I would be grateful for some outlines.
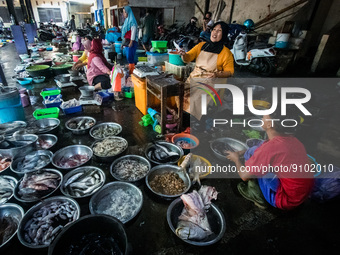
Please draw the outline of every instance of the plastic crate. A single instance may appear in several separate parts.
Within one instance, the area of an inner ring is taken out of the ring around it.
[[[157,53],[147,52],[147,56],[148,62],[150,65],[163,65],[165,61],[169,61],[169,57],[168,53]]]
[[[99,91],[101,92],[98,92],[96,96],[99,97],[100,97],[100,101],[103,103],[105,103],[111,100],[109,99],[112,99],[112,96],[108,93],[103,91]]]
[[[138,62],[147,62],[148,61],[147,57],[138,57]]]
[[[69,114],[77,113],[78,112],[82,112],[82,105],[78,105],[80,106],[71,107],[63,109],[65,108],[61,108],[64,113],[64,114],[68,115]]]
[[[169,73],[171,73],[180,78],[184,78],[185,76],[189,71],[187,66],[180,66],[172,64],[168,62],[165,62],[165,71]]]
[[[44,106],[47,108],[56,107],[60,107],[60,105],[61,105],[63,101],[61,100],[60,102],[52,103],[47,104],[43,101]]]
[[[43,97],[44,100],[46,98],[44,97],[51,96],[56,96],[60,94],[61,92],[61,90],[59,89],[54,88],[50,90],[41,90],[43,91],[39,94]]]
[[[35,119],[40,120],[38,119],[49,118],[58,118],[60,109],[57,107],[53,107],[49,108],[43,109],[38,109],[33,112],[33,115]]]
[[[123,94],[125,98],[134,98],[134,92],[133,88],[131,91],[131,88],[123,88]]]
[[[153,49],[154,48],[167,48],[167,45],[168,41],[151,41]]]

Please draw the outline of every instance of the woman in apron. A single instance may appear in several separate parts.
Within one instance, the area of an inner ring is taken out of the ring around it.
[[[215,84],[226,84],[227,78],[233,75],[234,71],[234,61],[233,56],[229,49],[223,44],[227,42],[228,26],[225,22],[216,22],[212,28],[211,34],[209,42],[201,42],[188,52],[180,52],[181,55],[184,62],[188,63],[196,60],[196,65],[185,84],[185,89],[184,102],[183,104],[184,110],[199,120],[201,119],[201,95],[205,93],[205,92],[195,87],[202,87],[201,82],[211,86]],[[208,96],[207,103],[212,99]]]

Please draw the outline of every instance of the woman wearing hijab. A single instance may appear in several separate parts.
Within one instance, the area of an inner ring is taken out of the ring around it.
[[[75,51],[82,51],[84,50],[84,46],[81,42],[81,38],[82,37],[78,36],[76,37],[76,41],[73,45],[72,50]]]
[[[227,78],[233,75],[234,71],[234,61],[233,56],[229,49],[223,45],[227,42],[228,26],[225,22],[216,22],[212,28],[211,32],[210,41],[206,42],[201,42],[188,52],[179,52],[182,56],[183,61],[187,63],[196,60],[196,64],[186,83],[184,102],[184,110],[194,116],[199,120],[201,117],[201,98],[202,90],[194,89],[196,86],[200,86],[203,83],[213,86],[216,84],[225,84]],[[208,96],[207,103],[212,99]],[[190,101],[192,102],[191,109],[190,108]],[[191,89],[191,95],[189,94]]]
[[[129,65],[129,70],[130,74],[133,72],[135,64],[135,56],[138,45],[137,38],[138,34],[137,33],[137,29],[138,25],[131,8],[132,7],[126,6],[123,9],[123,13],[125,20],[121,30],[122,34],[122,38],[125,43],[122,44],[128,46],[127,57],[127,58]]]
[[[78,60],[73,66],[72,69],[74,70],[78,70],[84,66],[86,66],[88,62],[88,58],[90,53],[91,48],[91,44],[92,38],[90,36],[86,36],[83,43],[85,51],[84,51],[82,55]]]

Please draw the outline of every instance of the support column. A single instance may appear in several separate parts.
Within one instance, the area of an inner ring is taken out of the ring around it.
[[[26,6],[24,2],[24,0],[20,0],[21,11],[22,11],[24,18],[25,23],[29,23],[30,22],[29,19]]]
[[[15,25],[18,25],[18,20],[16,16],[15,8],[14,7],[13,0],[6,0],[7,6],[10,16],[13,15],[14,19]]]

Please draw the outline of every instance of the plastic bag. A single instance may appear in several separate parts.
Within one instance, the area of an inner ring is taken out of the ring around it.
[[[311,196],[312,199],[322,203],[340,196],[340,168],[335,166],[332,172],[330,172],[324,173],[317,178],[315,180],[315,185],[313,190]]]
[[[112,90],[115,92],[121,92],[122,87],[125,86],[125,82],[124,73],[123,69],[118,65],[117,65],[113,67],[111,73],[111,82]]]

